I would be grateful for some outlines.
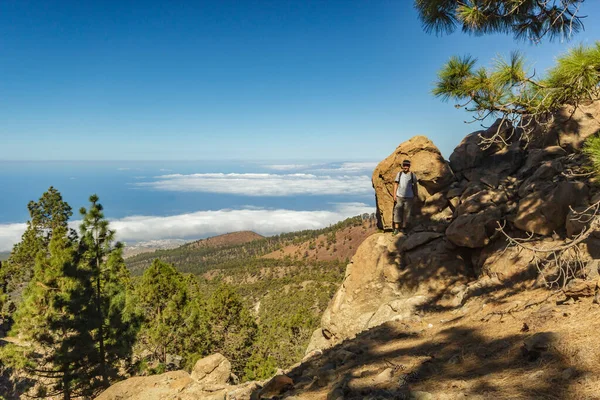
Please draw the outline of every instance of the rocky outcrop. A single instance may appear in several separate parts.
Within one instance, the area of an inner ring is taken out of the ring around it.
[[[581,206],[588,203],[589,187],[582,182],[565,182],[554,184],[549,184],[542,189],[537,190],[520,200],[518,205],[517,212],[514,222],[515,227],[524,231],[536,233],[542,235],[549,235],[558,230],[565,227],[567,216],[571,207]]]
[[[412,320],[418,317],[418,310],[434,296],[450,285],[466,281],[467,272],[467,261],[458,255],[456,247],[439,233],[433,232],[420,232],[408,237],[404,236],[396,237],[384,233],[372,235],[361,244],[351,262],[347,267],[344,281],[322,317],[321,327],[314,332],[307,350],[307,354],[318,348],[322,349],[365,330],[391,320]]]
[[[231,374],[231,362],[218,352],[214,354],[197,361],[191,373],[191,378],[200,383],[206,385],[214,385],[225,384],[229,381]]]
[[[584,211],[593,199],[600,200],[597,187],[591,185],[585,173],[583,155],[572,150],[580,146],[578,141],[591,133],[594,118],[577,114],[579,126],[578,137],[560,133],[560,142],[547,147],[527,149],[510,126],[501,126],[499,120],[489,129],[471,133],[457,146],[448,163],[444,161],[436,147],[426,137],[418,136],[403,143],[374,169],[373,180],[379,217],[383,228],[391,227],[393,180],[403,159],[409,159],[424,191],[419,222],[405,235],[375,234],[364,241],[347,267],[345,279],[323,315],[320,328],[314,332],[307,353],[325,348],[388,321],[412,321],[419,318],[419,311],[431,307],[461,307],[473,296],[495,290],[502,286],[535,279],[539,266],[534,261],[534,253],[528,250],[509,246],[499,228],[512,236],[539,235],[530,238],[531,244],[549,248],[556,247],[585,228],[585,223],[576,219],[575,211]],[[580,245],[582,261],[591,265],[599,256],[587,242]],[[509,144],[505,146],[495,143],[482,150],[481,141],[496,134],[502,136]],[[595,283],[572,292],[591,293]],[[567,136],[573,139],[567,147]],[[581,278],[585,278],[587,272],[581,271]],[[537,259],[546,257],[537,253]]]
[[[481,182],[496,187],[500,180],[513,173],[519,169],[524,160],[524,152],[518,140],[507,147],[494,144],[483,150],[481,144],[482,139],[488,139],[497,133],[505,139],[514,136],[512,126],[503,123],[499,120],[486,130],[477,131],[467,135],[455,149],[449,159],[452,170],[456,175],[458,179],[465,179],[470,182]]]
[[[123,399],[134,400],[190,400],[202,398],[203,399],[224,399],[226,391],[223,387],[219,389],[211,390],[206,390],[205,386],[193,380],[187,372],[183,371],[173,371],[158,375],[139,377],[135,377],[116,383],[97,397],[97,400],[119,400]]]
[[[236,385],[229,384],[231,373],[231,364],[225,357],[217,353],[197,361],[191,374],[181,370],[169,372],[157,375],[130,378],[113,385],[98,396],[96,400],[194,400],[198,399],[215,400],[250,400],[252,393],[260,393],[263,382],[248,382]],[[270,385],[269,393],[275,393],[277,386],[269,381],[265,382]]]
[[[547,125],[541,124],[538,127],[533,133],[530,145],[531,148],[545,148],[549,146],[559,146],[568,151],[581,150],[584,140],[600,131],[600,99],[586,104],[579,104],[576,109],[573,105],[565,105],[551,117]]]
[[[373,173],[372,183],[375,190],[378,224],[380,229],[388,229],[392,227],[393,194],[393,182],[396,175],[401,169],[402,160],[408,159],[412,162],[411,170],[418,177],[419,191],[419,197],[421,201],[427,203],[431,197],[447,188],[455,180],[448,164],[443,158],[438,148],[425,136],[416,136],[399,145],[393,153],[378,164]],[[438,203],[438,199],[430,200],[429,203]]]

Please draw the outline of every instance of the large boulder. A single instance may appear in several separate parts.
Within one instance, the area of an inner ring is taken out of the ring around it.
[[[191,378],[205,385],[209,385],[226,384],[230,378],[231,374],[231,364],[229,360],[219,353],[216,353],[197,361],[191,373]]]
[[[559,146],[569,151],[577,150],[581,149],[586,139],[600,131],[600,99],[586,104],[580,104],[576,107],[569,105],[564,106],[552,115],[549,125],[541,124],[537,128],[533,133],[529,148],[543,148],[549,146]]]
[[[498,221],[502,220],[502,213],[499,207],[493,206],[489,206],[484,210],[475,214],[469,214],[459,215],[449,226],[446,231],[447,238],[454,244],[461,247],[474,248],[480,248],[488,244],[496,231]]]
[[[188,373],[180,370],[157,375],[138,377],[133,377],[119,382],[111,386],[97,397],[96,400],[121,400],[125,399],[132,400],[188,400],[203,399],[210,400],[225,399],[227,391],[226,388],[205,390],[205,386],[192,379]]]
[[[517,212],[514,222],[515,227],[521,230],[542,235],[549,235],[565,227],[566,219],[571,207],[575,207],[583,205],[587,203],[589,189],[583,182],[562,182],[531,193],[519,201]]]
[[[372,183],[375,190],[377,209],[378,224],[380,229],[387,229],[392,227],[393,198],[393,183],[397,173],[401,170],[401,164],[403,160],[408,159],[412,162],[411,171],[417,175],[420,188],[419,197],[423,201],[446,188],[454,181],[454,177],[448,164],[443,158],[438,148],[426,136],[416,136],[399,145],[393,153],[378,164],[373,173]]]
[[[505,123],[501,125],[501,121],[497,120],[491,127],[486,130],[474,132],[466,136],[454,150],[449,159],[452,170],[459,178],[464,178],[471,182],[495,183],[500,179],[513,173],[519,169],[525,160],[525,153],[519,141],[513,141],[508,147],[495,143],[483,150],[481,143],[483,139],[488,139],[497,133],[505,140],[517,137],[517,133],[512,133],[512,126]]]
[[[392,320],[408,319],[414,317],[421,306],[433,297],[447,289],[448,283],[459,281],[466,276],[466,264],[455,247],[440,234],[433,232],[419,232],[407,238],[388,234],[373,234],[361,244],[346,271],[344,281],[322,316],[321,327],[313,333],[307,352],[328,347],[342,340],[352,337],[362,331]]]

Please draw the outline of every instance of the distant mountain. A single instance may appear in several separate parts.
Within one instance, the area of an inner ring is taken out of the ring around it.
[[[146,252],[127,258],[126,262],[133,275],[140,275],[157,258],[176,266],[179,271],[198,275],[202,275],[212,270],[230,269],[239,265],[257,264],[259,258],[263,264],[269,264],[268,259],[305,261],[346,262],[352,255],[360,242],[376,229],[374,220],[358,216],[347,219],[329,227],[317,230],[305,230],[267,237],[248,231],[236,232],[217,236],[185,244],[177,248],[156,250],[151,253]]]
[[[2,261],[7,260],[10,255],[10,252],[0,252],[0,261]]]
[[[227,246],[244,244],[255,240],[264,239],[264,236],[263,236],[251,231],[240,231],[238,232],[228,233],[204,239],[189,243],[184,246],[190,249],[203,248],[207,248],[214,247],[212,248]]]
[[[162,239],[160,240],[154,240],[142,242],[132,243],[133,244],[126,243],[124,250],[124,258],[132,257],[139,254],[153,252],[157,250],[171,249],[179,247],[187,242],[186,240],[178,239]]]

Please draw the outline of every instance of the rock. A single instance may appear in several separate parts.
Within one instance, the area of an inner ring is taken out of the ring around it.
[[[554,332],[542,332],[534,334],[525,340],[522,349],[522,353],[531,361],[535,360],[540,357],[543,353],[548,351],[556,345],[559,339],[559,335]]]
[[[409,399],[412,400],[435,400],[434,396],[431,393],[422,391],[411,391],[409,394]]]
[[[191,400],[200,398],[210,400],[225,400],[226,392],[225,388],[211,391],[205,391],[204,386],[193,380],[187,372],[183,371],[172,371],[164,374],[140,377],[134,377],[118,382],[107,389],[96,398],[96,400],[120,400],[124,399],[133,400]]]
[[[449,202],[444,193],[438,192],[426,199],[421,209],[421,214],[427,214],[432,215],[438,213],[447,207]]]
[[[563,171],[563,166],[558,160],[546,162],[540,165],[535,172],[522,183],[519,188],[518,193],[519,197],[524,197],[533,192],[547,189],[547,188],[552,186],[552,178]]]
[[[487,186],[493,189],[497,188],[499,184],[499,177],[496,175],[486,175],[482,177],[481,176],[480,181]]]
[[[224,356],[219,353],[216,353],[197,361],[191,373],[191,378],[204,385],[226,384],[231,375],[231,363]]]
[[[167,354],[166,359],[166,364],[172,368],[170,369],[178,369],[181,367],[181,363],[183,359],[183,357],[178,355]]]
[[[483,248],[475,264],[480,271],[484,274],[491,277],[496,277],[502,282],[509,281],[515,279],[521,281],[528,279],[533,278],[537,275],[537,270],[532,262],[534,254],[528,250],[513,246],[508,246],[505,240],[497,240],[492,244]],[[538,244],[534,242],[530,244],[534,246]]]
[[[285,375],[277,375],[267,382],[259,392],[259,399],[264,397],[267,398],[277,396],[286,391],[292,389],[294,385],[294,381],[289,377]]]
[[[474,214],[486,209],[491,206],[501,205],[507,202],[508,198],[505,192],[501,190],[483,189],[467,197],[462,199],[461,204],[456,209],[457,216],[468,214]]]
[[[374,377],[373,379],[373,383],[377,385],[378,384],[386,383],[392,381],[394,378],[394,372],[393,368],[387,368],[381,372]]]
[[[446,288],[446,280],[459,280],[465,276],[466,268],[464,260],[457,256],[455,247],[439,234],[428,232],[411,234],[409,239],[396,237],[383,233],[377,233],[370,236],[359,246],[351,262],[347,267],[345,277],[342,284],[322,315],[320,335],[316,330],[306,350],[311,351],[317,348],[324,348],[372,327],[390,320],[395,320],[413,316],[417,307],[425,300],[425,296]],[[332,334],[329,340],[323,337],[322,330],[326,330]],[[405,242],[410,250],[402,250]]]
[[[567,155],[568,154],[566,150],[559,146],[551,146],[541,149],[531,149],[528,153],[527,158],[524,165],[517,173],[517,177],[521,178],[525,177],[530,174],[536,169],[537,169],[542,162]]]
[[[455,187],[448,190],[448,192],[446,194],[446,198],[449,199],[460,197],[464,189],[465,188],[459,187]]]
[[[411,316],[415,315],[419,307],[427,302],[428,297],[420,295],[399,299],[395,299],[381,305],[373,315],[372,315],[367,324],[367,328],[375,327],[389,321],[396,321],[410,318]]]
[[[459,177],[463,176],[471,182],[478,181],[483,178],[486,181],[494,183],[496,179],[500,179],[511,174],[519,169],[525,159],[525,154],[518,141],[513,142],[509,147],[505,147],[495,144],[483,151],[480,145],[481,137],[489,138],[497,132],[500,125],[501,120],[497,120],[489,129],[482,131],[477,131],[467,135],[459,145],[454,150],[449,159],[451,168]],[[502,137],[507,138],[511,135],[512,129],[511,125],[505,124],[499,131]]]
[[[584,206],[579,206],[569,210],[566,219],[565,225],[567,233],[567,236],[571,238],[581,233],[584,229],[589,228],[591,222],[594,215],[593,210],[588,210],[588,207]]]
[[[497,207],[491,206],[479,213],[475,214],[460,215],[449,226],[446,231],[446,237],[454,244],[458,246],[472,248],[479,248],[488,244],[491,238],[496,231],[497,226],[497,221],[501,221],[502,215],[501,210]]]
[[[443,234],[432,232],[419,232],[409,236],[402,244],[399,249],[404,252],[412,250],[419,246],[423,245],[434,240],[443,236]]]
[[[600,101],[597,100],[586,104],[579,104],[577,108],[570,105],[563,106],[560,110],[553,114],[553,119],[548,128],[541,125],[533,134],[529,147],[533,149],[538,148],[544,148],[548,146],[559,146],[569,151],[580,150],[587,138],[597,133],[600,128]]]
[[[562,371],[561,376],[562,379],[566,381],[570,380],[576,376],[577,374],[577,369],[573,367],[569,367]]]
[[[426,197],[441,191],[454,181],[454,177],[448,164],[443,158],[438,148],[428,139],[424,136],[416,136],[399,145],[393,153],[378,164],[374,171],[372,178],[372,183],[375,190],[377,210],[378,225],[380,229],[387,229],[392,227],[393,194],[393,182],[397,173],[401,170],[401,164],[404,159],[408,159],[412,161],[411,171],[415,173]]]
[[[587,201],[588,193],[588,188],[584,183],[578,182],[562,182],[547,189],[535,192],[528,195],[519,202],[517,210],[517,214],[514,220],[514,224],[518,229],[543,235],[549,235],[565,226],[566,218],[569,211],[569,207],[573,207],[581,205]]]
[[[573,279],[569,281],[563,290],[564,294],[569,298],[577,299],[580,297],[594,297],[598,289],[598,281],[592,281],[581,279]]]

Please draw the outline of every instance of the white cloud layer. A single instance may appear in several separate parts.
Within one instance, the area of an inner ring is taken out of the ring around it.
[[[117,239],[126,242],[139,242],[163,239],[194,239],[231,232],[245,230],[250,230],[263,235],[269,235],[307,229],[319,229],[349,217],[361,214],[374,212],[374,208],[363,203],[340,203],[334,205],[333,210],[308,211],[300,211],[280,209],[271,210],[267,209],[249,209],[202,211],[191,213],[164,217],[152,216],[133,216],[110,221],[110,226],[117,231]],[[23,224],[0,224],[0,251],[9,251],[19,240],[27,226]],[[76,227],[80,221],[73,221],[71,226]]]
[[[20,241],[21,236],[27,227],[25,223],[14,223],[12,224],[0,224],[0,252],[8,251],[12,250],[12,246],[16,243]]]
[[[252,196],[283,196],[306,195],[360,195],[371,194],[373,190],[370,177],[366,176],[320,176],[302,173],[290,174],[244,173],[204,173],[187,175],[179,174],[174,174],[158,176],[155,181],[151,182],[136,183],[135,186],[152,188],[156,190],[182,192],[203,192]]]
[[[299,171],[334,174],[339,173],[365,173],[363,172],[371,173],[377,165],[377,162],[373,161],[374,162],[346,162],[339,164],[340,163],[317,164],[273,164],[263,166],[266,168],[278,171]]]

